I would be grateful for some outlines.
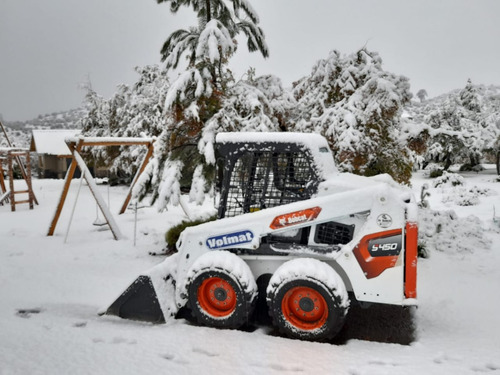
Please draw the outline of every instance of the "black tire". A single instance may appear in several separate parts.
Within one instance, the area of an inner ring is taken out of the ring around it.
[[[497,152],[496,159],[496,166],[497,174],[500,175],[500,152]]]
[[[262,274],[256,281],[258,289],[258,293],[257,297],[254,311],[252,321],[256,323],[256,324],[269,326],[273,324],[270,316],[266,299],[267,295],[266,289],[273,274]]]
[[[286,281],[275,290],[275,294],[268,295],[269,312],[275,325],[281,333],[291,338],[314,341],[323,341],[331,339],[340,331],[344,323],[347,310],[342,304],[342,298],[333,290],[329,290],[322,282],[305,277],[305,278]]]
[[[199,324],[211,327],[221,328],[236,329],[249,322],[254,306],[255,298],[244,291],[240,283],[231,277],[230,271],[221,269],[219,270],[203,270],[198,273],[188,287],[188,305],[191,310],[193,316]]]

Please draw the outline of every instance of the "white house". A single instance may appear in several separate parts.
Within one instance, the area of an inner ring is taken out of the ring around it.
[[[64,178],[71,159],[71,153],[65,142],[65,138],[78,136],[81,132],[81,130],[75,129],[50,129],[46,130],[33,130],[32,134],[30,150],[38,154],[38,162],[39,178]]]

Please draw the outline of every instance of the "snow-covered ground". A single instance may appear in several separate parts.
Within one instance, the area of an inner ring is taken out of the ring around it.
[[[30,211],[26,205],[20,205],[15,213],[7,206],[0,206],[0,374],[132,374],[155,373],[182,374],[273,374],[299,373],[310,374],[448,374],[500,373],[500,273],[497,268],[500,263],[500,228],[492,221],[494,205],[500,217],[500,183],[491,165],[485,172],[463,174],[467,188],[477,187],[491,189],[488,194],[479,196],[479,204],[471,206],[457,206],[453,197],[458,195],[450,190],[431,187],[430,205],[432,209],[453,209],[461,219],[473,214],[481,220],[470,222],[484,230],[485,241],[471,241],[472,245],[464,247],[465,219],[446,240],[461,251],[430,249],[430,258],[419,260],[418,295],[420,306],[416,312],[417,338],[410,346],[352,339],[343,344],[313,343],[277,337],[269,327],[259,327],[251,332],[220,330],[195,326],[180,318],[164,326],[128,321],[109,316],[99,317],[97,312],[111,303],[139,273],[162,261],[162,257],[148,255],[149,251],[160,251],[164,245],[164,233],[167,227],[182,220],[182,212],[178,207],[159,215],[154,208],[141,208],[138,212],[137,239],[134,247],[134,211],[115,217],[127,240],[115,241],[108,229],[92,225],[96,217],[96,208],[87,186],[82,188],[66,243],[64,239],[79,182],[74,181],[54,237],[46,236],[63,184],[63,180],[34,180],[35,193],[40,204]],[[118,211],[126,193],[125,187],[111,187],[110,204],[113,211]],[[419,197],[421,184],[432,182],[419,173],[413,179],[414,194]],[[103,195],[107,196],[108,186],[98,185]]]

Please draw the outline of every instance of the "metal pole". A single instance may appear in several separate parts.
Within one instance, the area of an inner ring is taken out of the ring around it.
[[[76,206],[80,192],[83,180],[83,172],[80,179],[79,189],[78,187],[77,193],[72,210],[68,225],[65,236],[64,241],[64,243],[66,243],[72,222],[76,207]]]
[[[138,210],[137,206],[137,202],[136,200],[134,208],[135,206],[134,212],[135,210],[134,219],[134,247],[136,246],[136,242],[137,222],[137,210]]]

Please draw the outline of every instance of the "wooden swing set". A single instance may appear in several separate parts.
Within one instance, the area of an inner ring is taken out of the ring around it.
[[[67,171],[63,188],[57,208],[48,231],[47,236],[53,235],[63,207],[67,196],[70,185],[77,167],[79,168],[82,174],[82,179],[85,179],[94,198],[114,236],[115,240],[123,239],[123,237],[108,207],[99,192],[96,183],[80,153],[84,147],[107,146],[125,146],[140,145],[147,146],[147,152],[130,186],[124,202],[119,212],[120,215],[125,212],[131,199],[133,189],[153,153],[154,147],[152,138],[135,138],[113,137],[79,137],[65,140],[72,154],[71,163]]]
[[[34,203],[39,205],[32,188],[31,173],[31,166],[30,153],[28,149],[15,147],[12,145],[2,122],[0,120],[0,127],[7,141],[8,147],[4,148],[0,148],[0,205],[10,202],[11,207],[11,211],[15,211],[18,204],[29,204],[29,208],[33,210]],[[26,188],[21,190],[16,190],[14,182],[14,161],[17,163],[22,177],[26,184]],[[6,186],[4,176],[4,163],[6,166],[7,174],[9,182],[9,187]],[[27,199],[16,200],[16,196],[20,194],[26,194],[28,195]]]

